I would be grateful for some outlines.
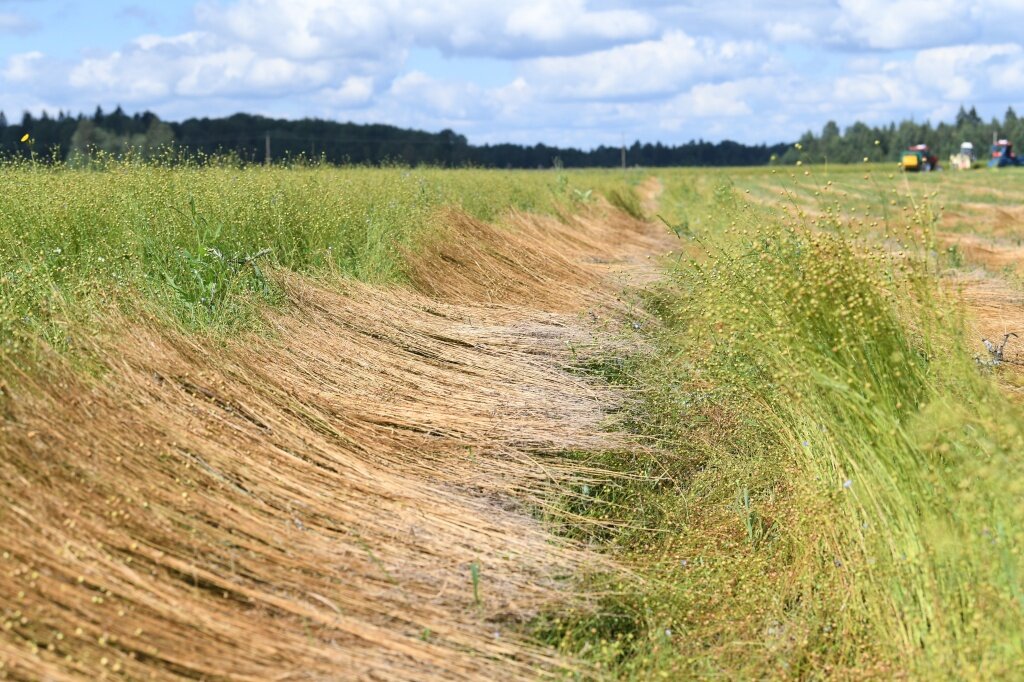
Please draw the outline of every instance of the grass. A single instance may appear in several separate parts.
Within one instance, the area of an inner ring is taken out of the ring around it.
[[[1024,593],[1021,588],[1024,415],[973,362],[960,310],[942,285],[933,234],[939,218],[919,186],[872,180],[857,169],[839,173],[842,182],[858,174],[853,191],[844,182],[788,183],[780,200],[765,203],[749,196],[745,186],[768,187],[777,181],[770,173],[700,174],[680,171],[662,176],[667,195],[661,202],[682,240],[665,282],[649,295],[648,307],[663,323],[650,339],[658,351],[631,362],[629,383],[645,397],[632,416],[632,427],[658,447],[650,457],[612,457],[596,462],[613,471],[589,505],[602,540],[636,575],[592,575],[590,589],[600,596],[598,608],[540,618],[535,627],[545,641],[590,660],[611,679],[702,677],[1005,678],[1013,675],[1024,653]],[[984,181],[966,176],[925,180],[925,188]],[[842,207],[853,194],[870,203],[867,216]],[[841,196],[840,205],[819,198],[828,191]]]

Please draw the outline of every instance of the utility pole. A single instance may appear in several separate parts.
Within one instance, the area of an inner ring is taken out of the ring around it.
[[[265,165],[270,165],[271,161],[271,150],[270,133],[266,131],[265,138]]]
[[[624,172],[626,168],[626,148],[624,138],[624,134],[622,134],[621,141],[621,167]]]

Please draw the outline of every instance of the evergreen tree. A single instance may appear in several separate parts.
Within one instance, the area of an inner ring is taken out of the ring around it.
[[[243,161],[262,161],[266,134],[271,136],[273,161],[317,157],[332,163],[378,164],[385,162],[455,166],[468,165],[513,168],[550,168],[556,158],[566,167],[617,167],[621,161],[619,145],[602,145],[589,150],[542,145],[471,145],[465,137],[448,128],[436,133],[379,124],[362,125],[314,119],[284,120],[241,114],[219,119],[195,118],[178,123],[165,123],[150,111],[127,115],[119,105],[108,115],[98,106],[92,117],[60,111],[56,119],[44,112],[38,120],[26,111],[20,127],[11,127],[0,111],[0,154],[25,154],[25,146],[18,141],[25,132],[31,135],[40,158],[84,158],[95,149],[117,155],[131,153],[146,156],[171,143],[188,154],[230,154]],[[1024,144],[1024,122],[1010,106],[1001,120],[983,121],[974,107],[960,107],[953,122],[920,123],[910,119],[875,127],[857,121],[841,132],[837,121],[828,121],[817,135],[809,130],[799,138],[798,144],[746,145],[727,140],[714,143],[699,139],[676,145],[635,141],[626,152],[628,165],[661,166],[761,165],[774,158],[779,163],[859,162],[866,157],[874,161],[896,160],[906,147],[924,142],[941,158],[958,151],[962,142],[971,141],[979,152],[987,148],[994,134]]]

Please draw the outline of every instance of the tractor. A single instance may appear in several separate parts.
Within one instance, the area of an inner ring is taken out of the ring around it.
[[[929,171],[938,169],[938,158],[932,153],[927,145],[923,144],[919,144],[910,147],[901,154],[901,166],[903,170],[908,172]]]
[[[959,154],[950,155],[950,166],[958,170],[971,170],[976,159],[975,151],[972,142],[964,141],[961,145]]]
[[[1016,156],[1014,152],[1012,143],[1005,139],[1000,139],[995,142],[991,149],[991,157],[988,164],[989,168],[996,168],[1010,166],[1017,166],[1024,165],[1024,160]]]

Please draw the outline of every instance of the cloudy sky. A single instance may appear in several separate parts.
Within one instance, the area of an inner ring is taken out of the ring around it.
[[[675,143],[697,138],[764,142],[787,141],[834,118],[842,127],[858,120],[876,123],[904,118],[950,120],[960,104],[975,105],[983,116],[1001,115],[1009,104],[1024,112],[1024,0],[689,0],[417,0],[213,0],[134,3],[117,0],[0,0],[0,107],[13,122],[25,111],[86,111],[121,104],[128,112],[150,109],[166,119],[248,112],[291,118],[309,116],[363,122],[383,122],[432,130],[451,127],[477,142],[542,142],[586,147],[635,139]]]

